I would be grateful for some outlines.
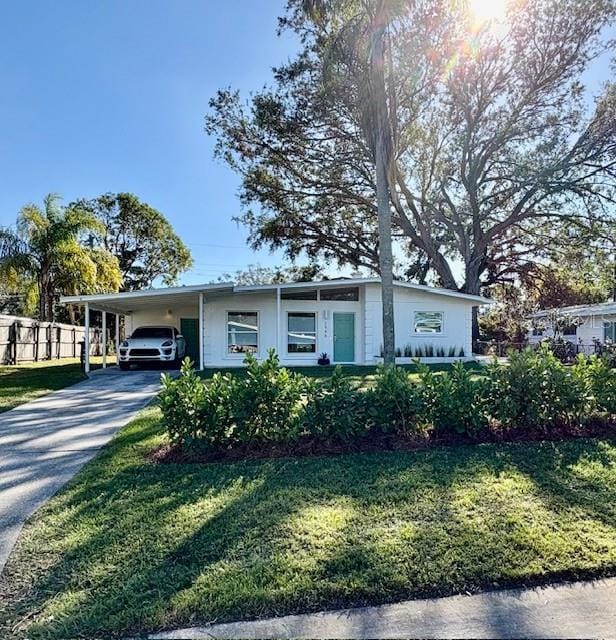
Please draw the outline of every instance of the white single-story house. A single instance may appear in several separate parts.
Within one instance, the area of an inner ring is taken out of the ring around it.
[[[113,294],[63,297],[61,302],[85,307],[86,324],[89,325],[89,310],[101,311],[104,325],[108,314],[115,314],[118,328],[120,315],[125,317],[124,326],[127,335],[140,326],[170,325],[176,327],[186,340],[188,353],[200,368],[240,366],[247,352],[263,359],[270,348],[275,348],[283,365],[316,365],[320,354],[325,352],[333,363],[373,364],[380,360],[382,343],[382,315],[380,279],[363,278],[246,286],[230,284],[207,284],[145,290]],[[450,290],[397,281],[395,285],[395,327],[397,347],[402,358],[423,355],[443,359],[472,356],[472,307],[491,304],[491,300]]]
[[[595,343],[616,342],[616,301],[604,303],[563,307],[556,309],[539,311],[529,316],[532,326],[529,331],[528,338],[530,343],[536,343],[546,338],[554,337],[555,333],[568,341],[587,347],[586,351],[592,351]]]

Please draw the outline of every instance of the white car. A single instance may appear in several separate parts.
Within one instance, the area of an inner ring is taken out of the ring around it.
[[[154,362],[177,365],[185,357],[186,343],[184,338],[174,326],[143,326],[135,329],[130,337],[123,341],[119,347],[119,365],[121,370],[128,370],[131,364],[135,363]]]

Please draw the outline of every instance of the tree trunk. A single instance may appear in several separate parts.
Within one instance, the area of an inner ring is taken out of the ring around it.
[[[465,284],[462,292],[479,296],[481,293],[481,279],[479,271],[479,268],[474,267],[474,265],[466,265]],[[479,306],[475,306],[472,310],[472,338],[473,342],[477,341],[480,337],[478,317]]]
[[[388,178],[391,142],[390,129],[388,123],[388,111],[384,73],[384,29],[377,18],[375,26],[371,56],[371,78],[373,105],[376,122],[375,154],[379,244],[379,265],[381,280],[383,339],[383,356],[385,365],[395,365],[394,291],[393,282],[392,228],[392,218]]]

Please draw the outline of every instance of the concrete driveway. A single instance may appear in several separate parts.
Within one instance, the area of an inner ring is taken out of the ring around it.
[[[10,552],[26,519],[70,479],[106,443],[110,440],[116,431],[132,419],[154,396],[160,385],[160,371],[147,371],[121,372],[115,368],[95,372],[90,379],[58,391],[0,414],[0,573],[3,568]]]

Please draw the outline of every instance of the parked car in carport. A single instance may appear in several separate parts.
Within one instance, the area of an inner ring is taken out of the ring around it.
[[[122,342],[119,347],[119,365],[121,370],[128,370],[131,364],[158,362],[164,364],[178,366],[185,355],[186,349],[186,341],[176,328],[171,326],[143,326],[137,328],[132,332],[131,336]]]

